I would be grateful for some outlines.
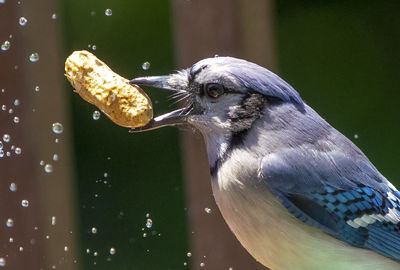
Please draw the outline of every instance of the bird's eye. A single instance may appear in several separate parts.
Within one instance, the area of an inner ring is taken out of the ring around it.
[[[209,97],[213,98],[215,99],[219,97],[223,94],[224,94],[225,90],[224,86],[220,84],[216,83],[210,83],[205,85],[205,91]]]

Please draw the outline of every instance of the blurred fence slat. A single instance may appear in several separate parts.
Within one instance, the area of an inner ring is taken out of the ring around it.
[[[188,67],[202,58],[212,57],[216,54],[223,56],[232,56],[244,58],[270,68],[274,65],[272,26],[272,1],[259,0],[255,1],[234,1],[228,0],[214,1],[210,0],[192,1],[175,0],[173,3],[176,50],[177,63],[179,67]],[[204,262],[208,269],[218,270],[233,267],[233,269],[265,269],[248,254],[228,228],[216,205],[211,191],[209,169],[204,145],[201,136],[190,131],[186,131],[182,133],[183,156],[185,171],[189,225],[192,232],[191,237],[192,264],[196,270],[200,263]],[[208,214],[204,211],[205,207],[212,208],[212,213]]]
[[[7,105],[7,111],[0,111],[0,136],[6,133],[11,135],[11,142],[4,145],[4,151],[10,151],[10,157],[0,158],[0,244],[0,257],[6,258],[6,269],[20,270],[25,269],[65,269],[78,269],[76,244],[77,237],[74,225],[73,166],[71,162],[68,115],[68,109],[63,76],[63,61],[60,56],[61,42],[59,18],[53,19],[51,14],[57,14],[57,1],[51,0],[38,1],[6,1],[0,5],[0,41],[9,40],[11,44],[10,50],[0,52],[0,89],[5,88],[4,93],[0,93],[0,105]],[[57,135],[52,132],[51,127],[53,122],[61,122],[64,127],[64,133]],[[53,172],[46,173],[43,166],[39,166],[40,160],[53,164]],[[29,55],[35,52],[39,53],[39,62],[29,62]],[[14,218],[14,226],[8,229],[5,225],[7,218]],[[11,151],[11,145],[22,148],[22,153],[18,155]],[[17,191],[11,193],[9,186],[11,182],[17,183]],[[18,20],[22,15],[28,22],[23,26],[19,25]],[[29,207],[22,207],[21,202],[24,198],[29,201]],[[59,160],[53,162],[53,154],[58,154]],[[19,116],[19,123],[13,123],[14,116]],[[19,106],[14,105],[14,99],[21,101]],[[52,226],[51,219],[54,215],[56,223]],[[39,86],[41,91],[35,92],[35,86]],[[13,114],[8,113],[9,108],[13,108]],[[13,237],[13,243],[9,242],[9,237]],[[63,250],[66,245],[68,251]],[[59,142],[54,142],[57,137]]]

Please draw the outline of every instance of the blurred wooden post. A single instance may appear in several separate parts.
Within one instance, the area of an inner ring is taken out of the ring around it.
[[[211,57],[215,55],[240,57],[257,63],[273,70],[275,59],[273,53],[273,29],[272,24],[273,6],[272,0],[254,0],[250,1],[242,0],[235,1],[229,0],[214,1],[210,0],[194,0],[190,1],[177,0],[173,2],[176,51],[177,63],[179,67],[188,67],[200,59]],[[228,228],[216,205],[211,191],[209,169],[204,145],[201,136],[190,131],[182,132],[183,156],[185,171],[189,225],[191,234],[190,241],[193,269],[198,269],[201,262],[205,262],[206,268],[218,270],[225,269],[265,269],[248,254]],[[211,208],[213,213],[207,214],[203,208]]]
[[[60,54],[61,38],[57,1],[51,0],[29,1],[7,1],[0,5],[0,44],[9,39],[11,46],[8,50],[0,51],[0,89],[4,89],[4,93],[0,93],[0,104],[7,107],[6,111],[0,110],[0,138],[5,134],[11,134],[11,142],[3,143],[5,152],[10,152],[10,156],[0,157],[0,256],[6,259],[6,269],[18,270],[33,269],[78,269],[79,261],[75,263],[77,251],[75,241],[77,237],[75,228],[73,211],[75,204],[73,193],[73,170],[71,159],[70,128],[68,116],[68,109],[63,74],[63,61]],[[64,127],[64,133],[57,135],[53,133],[51,128],[53,122],[61,122]],[[47,174],[39,164],[40,160],[53,164],[53,172]],[[35,52],[39,53],[39,62],[29,62],[29,55]],[[17,189],[14,193],[8,188],[11,182],[17,183]],[[11,228],[6,227],[6,221],[9,217],[15,221]],[[28,22],[23,26],[19,25],[18,20],[22,15]],[[18,156],[11,146],[21,147],[22,151]],[[21,207],[21,200],[29,200],[29,207]],[[58,154],[59,160],[53,162],[53,154]],[[35,92],[35,85],[40,86],[40,92]],[[19,124],[13,121],[15,116],[19,117]],[[55,224],[51,224],[51,217],[55,216]],[[15,99],[19,100],[20,104],[14,104]],[[52,19],[53,12],[58,18]],[[60,143],[54,142],[57,137]],[[66,245],[69,251],[63,250]],[[10,108],[13,112],[9,113]]]

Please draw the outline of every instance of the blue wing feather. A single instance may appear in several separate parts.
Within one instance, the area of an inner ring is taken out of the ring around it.
[[[261,163],[261,174],[268,183],[271,189],[290,213],[300,220],[311,226],[318,228],[335,237],[354,246],[370,249],[393,259],[400,261],[400,194],[373,166],[367,159],[362,156],[358,158],[351,158],[339,152],[329,154],[312,152],[308,153],[309,149],[299,149],[294,150],[280,151],[279,155],[275,154],[264,157]],[[312,155],[314,161],[310,164],[304,162],[304,155]]]

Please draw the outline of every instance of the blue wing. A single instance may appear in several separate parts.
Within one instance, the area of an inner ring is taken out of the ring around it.
[[[396,260],[400,260],[400,192],[382,176],[361,152],[353,155],[339,151],[333,151],[325,152],[303,146],[297,146],[296,148],[284,149],[266,156],[262,159],[260,171],[261,175],[268,183],[272,191],[280,200],[287,210],[297,218],[309,225],[320,229],[336,238],[358,247],[370,249]]]

